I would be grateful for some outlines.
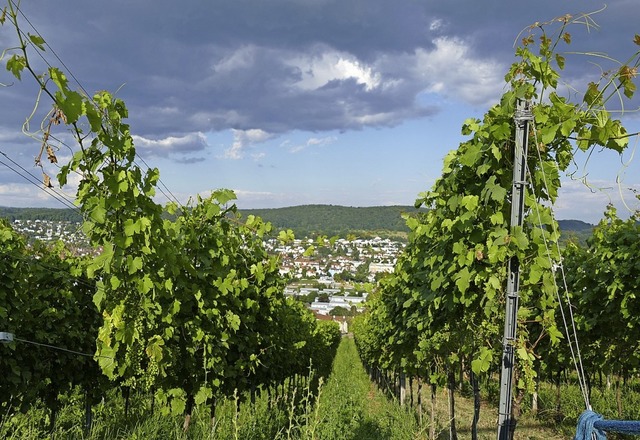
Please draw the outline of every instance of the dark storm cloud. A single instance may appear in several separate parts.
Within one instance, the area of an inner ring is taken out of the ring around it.
[[[587,12],[603,7],[595,1],[569,1],[509,2],[494,0],[481,1],[353,0],[255,0],[170,2],[163,0],[93,2],[69,1],[63,3],[37,0],[22,3],[24,13],[89,92],[101,89],[116,90],[129,106],[132,131],[149,142],[137,142],[151,154],[189,153],[207,148],[201,133],[230,129],[259,130],[277,135],[292,130],[350,130],[376,126],[394,126],[408,119],[426,117],[438,110],[418,103],[420,93],[435,93],[477,105],[486,105],[497,97],[505,70],[512,59],[512,45],[519,31],[534,21],[544,21],[566,13]],[[633,2],[620,0],[595,17],[604,28],[587,35],[585,47],[610,52],[620,50],[620,34],[631,40],[634,25],[628,13],[637,9]],[[29,111],[35,95],[35,88],[17,84],[14,89],[0,90],[0,100],[11,103],[0,110],[3,127],[17,127]],[[47,58],[53,65],[61,65],[48,49]],[[0,41],[6,43],[9,29],[5,24]],[[23,20],[24,31],[33,32]],[[17,93],[29,88],[30,94]]]
[[[419,117],[430,112],[415,104],[415,94],[420,91],[420,85],[362,91],[347,74],[330,78],[314,90],[297,88],[304,66],[292,65],[291,60],[321,49],[334,52],[333,62],[345,59],[365,65],[374,64],[380,55],[389,52],[400,53],[431,45],[428,36],[429,19],[418,3],[407,1],[393,4],[380,1],[281,1],[269,2],[240,0],[231,2],[116,1],[103,3],[71,2],[60,4],[38,1],[22,4],[24,13],[89,92],[99,88],[113,90],[124,84],[119,94],[131,108],[132,128],[142,136],[161,136],[167,133],[256,128],[277,132],[294,129],[313,130],[361,128],[370,125],[393,125],[408,117]],[[223,64],[244,51],[251,51],[245,64],[230,67]],[[381,81],[403,79],[386,77],[383,71]],[[49,54],[51,64],[58,64]]]
[[[588,32],[586,26],[576,25],[568,28],[568,32],[581,35],[570,46],[572,50],[582,50],[587,47],[593,51],[605,51],[613,54],[622,49],[620,39],[626,37],[629,44],[638,30],[632,18],[638,7],[636,0],[617,0],[610,2],[595,0],[540,0],[535,2],[491,0],[479,2],[470,2],[463,0],[453,0],[445,2],[428,2],[428,15],[442,20],[442,31],[453,33],[468,40],[479,55],[484,56],[498,53],[509,58],[513,53],[512,44],[517,41],[518,33],[534,23],[545,23],[567,14],[575,18],[585,14],[595,13],[590,16],[590,25],[600,25],[600,30],[592,26]]]

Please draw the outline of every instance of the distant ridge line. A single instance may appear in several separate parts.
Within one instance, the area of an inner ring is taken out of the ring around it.
[[[418,210],[414,206],[406,205],[396,205],[360,207],[326,204],[306,204],[279,208],[237,209],[243,216],[254,215],[272,223],[275,229],[293,229],[297,236],[318,233],[333,235],[359,231],[387,231],[405,233],[409,231],[401,214],[414,215],[419,212],[426,212],[425,208]],[[26,208],[0,207],[0,217],[15,220],[44,220],[81,222],[81,217],[76,210],[65,208]],[[593,229],[594,225],[578,220],[559,220],[560,229],[565,232],[587,233]]]

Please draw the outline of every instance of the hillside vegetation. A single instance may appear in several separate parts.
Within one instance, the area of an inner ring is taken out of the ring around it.
[[[415,214],[420,212],[412,206],[387,206],[365,207],[351,207],[331,205],[304,205],[291,207],[267,209],[240,210],[245,215],[256,215],[272,223],[276,229],[292,229],[298,237],[316,234],[335,235],[366,231],[383,233],[384,232],[399,232],[407,234],[409,231],[401,214]]]
[[[0,218],[5,218],[12,222],[15,220],[41,220],[58,221],[81,222],[83,218],[77,210],[69,209],[41,208],[26,208],[4,207],[0,206]]]
[[[243,217],[254,215],[272,223],[275,229],[291,229],[299,237],[317,234],[330,235],[345,235],[351,233],[356,233],[361,236],[368,233],[383,236],[405,236],[409,231],[402,216],[405,213],[413,215],[420,212],[412,206],[397,205],[393,206],[351,207],[332,205],[302,205],[290,207],[265,209],[247,209],[241,210]],[[69,209],[0,207],[0,218],[6,218],[10,221],[19,220],[44,220],[81,222],[81,217],[77,211]],[[591,234],[594,225],[578,220],[560,220],[559,225],[567,238],[572,237],[583,243]]]

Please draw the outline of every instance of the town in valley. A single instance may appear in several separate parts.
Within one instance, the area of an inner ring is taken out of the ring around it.
[[[333,237],[297,238],[286,244],[276,238],[265,239],[264,244],[266,251],[280,258],[280,271],[289,281],[284,293],[305,302],[317,317],[326,319],[331,316],[349,316],[362,311],[363,303],[376,281],[385,274],[392,272],[398,256],[405,245],[403,241],[375,236],[371,238],[359,238],[350,233],[346,238]],[[38,240],[46,243],[61,240],[79,256],[90,255],[96,252],[89,244],[79,222],[38,219],[15,219],[10,223],[16,231],[26,236],[28,240]]]

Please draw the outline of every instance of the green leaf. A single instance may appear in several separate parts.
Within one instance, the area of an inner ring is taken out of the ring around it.
[[[212,194],[212,198],[216,199],[221,205],[226,205],[229,201],[234,200],[237,198],[235,192],[231,190],[227,189],[221,189],[214,191]]]
[[[283,230],[279,232],[278,236],[278,240],[284,244],[286,244],[294,241],[295,237],[293,231],[290,229],[287,230]]]
[[[220,214],[220,206],[216,204],[212,203],[207,206],[206,219],[210,220],[214,218]],[[225,202],[220,202],[223,203]]]
[[[492,225],[502,225],[504,222],[504,218],[502,212],[500,212],[498,211],[490,216],[490,221]]]
[[[163,352],[162,348],[164,345],[164,341],[160,336],[156,335],[150,339],[145,351],[148,357],[158,362],[162,361],[163,356]]]
[[[63,72],[59,69],[55,67],[49,67],[49,75],[52,80],[64,95],[68,90],[68,81],[66,77]]]
[[[475,374],[478,375],[482,373],[486,373],[490,369],[493,358],[493,352],[485,347],[482,347],[479,352],[477,357],[472,362],[472,369]]]
[[[528,307],[519,307],[517,315],[518,320],[523,321],[529,319],[533,314],[533,310]]]
[[[559,330],[556,325],[552,325],[552,326],[547,327],[547,331],[553,344],[557,344],[560,340],[564,338],[564,335]]]
[[[526,250],[529,245],[529,240],[522,227],[518,226],[513,226],[511,236],[511,241],[516,245],[518,249],[522,250]]]
[[[28,36],[31,42],[37,47],[44,52],[45,48],[44,46],[45,42],[45,41],[41,36],[37,35],[33,35],[29,33],[28,32]]]
[[[171,413],[174,415],[181,415],[183,414],[186,407],[186,401],[184,397],[185,396],[176,396],[171,399]]]
[[[122,179],[124,180],[120,180],[118,184],[118,192],[126,192],[129,188],[129,183],[127,179]]]
[[[100,224],[104,224],[106,219],[106,211],[103,204],[97,204],[99,205],[95,205],[90,214],[90,217],[95,223]]]
[[[10,240],[13,236],[11,230],[9,229],[5,229],[1,231],[0,232],[0,241],[6,241]]]
[[[129,237],[134,235],[135,233],[140,232],[140,226],[138,222],[134,222],[134,220],[132,219],[128,219],[124,221],[123,230],[125,234],[125,236]]]
[[[545,144],[549,144],[553,142],[555,140],[557,132],[560,127],[560,124],[556,124],[551,126],[546,126],[541,129],[541,134],[540,138],[543,143]]]
[[[480,147],[472,144],[468,146],[466,152],[461,156],[460,163],[465,166],[472,167],[475,165],[482,156],[482,151]]]
[[[195,404],[199,406],[203,404],[209,399],[213,396],[213,392],[211,388],[210,388],[206,385],[202,385],[196,394],[194,400],[195,400]]]
[[[502,202],[506,199],[507,194],[508,190],[496,183],[496,176],[492,176],[487,182],[485,186],[485,190],[489,193],[491,199],[495,201]]]
[[[181,303],[178,299],[174,300],[173,305],[171,311],[171,313],[175,315],[176,314],[178,313],[180,309]]]
[[[461,205],[463,206],[469,211],[474,211],[478,207],[479,201],[479,197],[476,195],[466,195],[462,198]]]
[[[98,355],[98,362],[102,371],[107,377],[112,378],[114,377],[115,368],[118,366],[115,360],[116,352],[113,348],[102,343],[98,343],[98,349],[96,354]]]
[[[471,273],[470,273],[468,268],[464,267],[462,270],[457,273],[456,280],[456,285],[461,293],[464,294],[467,290],[470,284]]]
[[[521,347],[517,349],[517,353],[519,358],[525,361],[529,361],[534,359],[533,356],[523,347]]]
[[[26,60],[23,56],[19,56],[15,54],[6,62],[6,69],[12,73],[18,80],[21,80],[21,73],[26,66]]]
[[[529,282],[533,284],[538,283],[541,279],[543,274],[542,270],[538,267],[532,267],[529,272]]]
[[[469,135],[478,130],[480,126],[480,119],[470,118],[464,121],[462,128],[462,134],[465,135]]]
[[[226,314],[226,318],[228,323],[233,330],[236,331],[239,329],[241,321],[239,316],[228,310]]]
[[[96,270],[104,270],[107,274],[109,271],[109,266],[113,258],[113,245],[110,243],[106,243],[103,247],[102,253],[93,259],[93,260],[87,267],[87,276],[92,279]]]
[[[496,123],[490,126],[490,130],[495,140],[500,141],[508,140],[511,136],[512,130],[512,124],[509,122],[504,122],[500,123],[496,121]]]
[[[153,283],[147,274],[145,274],[142,279],[138,281],[138,288],[143,294],[147,294],[153,287]]]
[[[84,99],[78,92],[67,90],[64,92],[56,92],[55,96],[56,98],[56,103],[66,118],[66,123],[71,124],[76,123],[84,111]]]
[[[96,292],[93,296],[93,302],[95,305],[99,310],[101,309],[101,305],[104,297],[104,288],[101,287],[103,286],[99,286],[96,290]]]
[[[587,105],[592,106],[596,106],[602,104],[602,94],[598,87],[597,83],[592,82],[588,84],[587,90],[583,98],[583,100]]]
[[[576,119],[571,118],[566,120],[561,124],[561,126],[560,131],[562,135],[562,136],[567,137],[572,133],[576,125]]]
[[[101,129],[102,120],[100,115],[95,107],[92,102],[84,100],[83,103],[83,111],[86,116],[89,123],[90,127],[93,132],[99,132]]]
[[[128,272],[129,274],[133,274],[142,269],[143,265],[143,261],[142,261],[141,257],[137,256],[133,259],[130,255],[128,256],[127,257],[127,262]]]

